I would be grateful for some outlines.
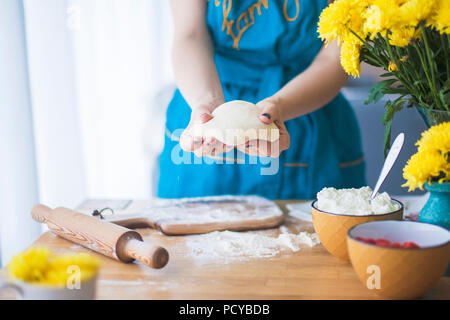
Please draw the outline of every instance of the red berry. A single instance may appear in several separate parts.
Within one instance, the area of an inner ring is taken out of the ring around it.
[[[403,244],[403,248],[419,248],[421,247],[414,242],[404,242]]]
[[[387,247],[391,246],[391,245],[390,241],[386,239],[381,238],[376,240],[376,245],[381,246]]]
[[[369,244],[373,244],[378,246],[396,248],[419,248],[421,247],[414,242],[404,242],[403,244],[399,242],[390,242],[389,240],[382,238],[376,239],[360,237],[355,237],[356,240],[364,242]]]

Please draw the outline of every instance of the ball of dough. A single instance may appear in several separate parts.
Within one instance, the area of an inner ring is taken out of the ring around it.
[[[227,145],[234,146],[245,144],[247,141],[259,139],[273,142],[279,139],[279,130],[274,123],[266,124],[262,122],[259,118],[261,111],[255,104],[248,102],[239,100],[235,100],[223,104],[216,108],[212,113],[213,119],[205,123],[194,125],[190,133],[194,136],[201,136],[205,138],[214,138]]]

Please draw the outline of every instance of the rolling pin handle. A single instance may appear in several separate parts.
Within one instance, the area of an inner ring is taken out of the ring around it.
[[[168,263],[169,259],[169,255],[168,251],[164,248],[159,246],[154,246],[136,239],[130,239],[126,244],[124,249],[127,256],[134,259],[139,261],[152,268],[158,269],[164,267]]]
[[[45,223],[50,215],[52,214],[52,209],[46,206],[41,204],[38,204],[34,206],[31,211],[31,215],[34,220],[41,223]]]

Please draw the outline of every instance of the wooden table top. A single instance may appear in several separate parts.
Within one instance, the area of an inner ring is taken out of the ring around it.
[[[186,236],[166,236],[152,229],[139,229],[146,241],[158,242],[166,247],[170,253],[170,262],[165,268],[158,270],[151,269],[139,263],[124,264],[95,253],[54,235],[49,232],[43,234],[33,245],[46,247],[58,253],[67,253],[85,251],[90,251],[101,259],[102,265],[99,276],[97,294],[97,299],[301,299],[379,299],[375,293],[364,286],[357,277],[349,262],[341,261],[328,254],[321,244],[311,248],[304,246],[300,251],[265,259],[253,259],[242,262],[222,263],[218,261],[199,261],[188,255],[184,245]],[[442,277],[437,285],[422,298],[426,299],[450,299],[450,277]],[[311,223],[288,217],[284,225],[288,227],[312,232],[313,228]],[[265,234],[278,235],[278,229],[259,231]],[[293,201],[277,201],[281,208],[285,211],[285,204]],[[1,271],[0,280],[5,279],[5,270]]]

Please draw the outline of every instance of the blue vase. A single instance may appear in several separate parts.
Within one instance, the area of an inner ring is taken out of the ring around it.
[[[446,183],[430,183],[432,184],[426,183],[425,188],[430,192],[430,196],[427,202],[420,212],[418,221],[438,225],[447,229],[450,230],[450,183]],[[444,275],[445,276],[450,277],[450,263]]]
[[[450,182],[440,183],[435,183],[426,183],[425,188],[430,192],[430,196],[427,202],[420,212],[419,217],[419,221],[422,222],[438,225],[447,229],[450,230]]]

